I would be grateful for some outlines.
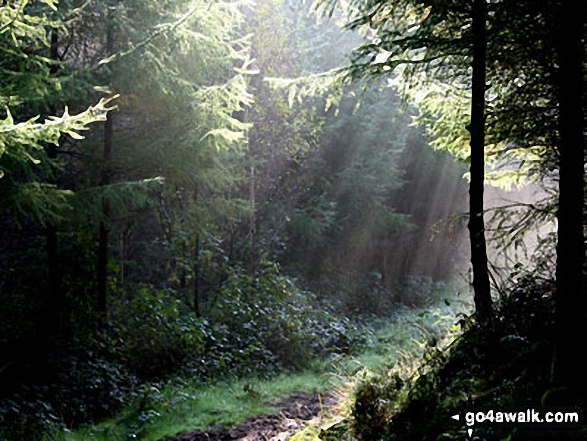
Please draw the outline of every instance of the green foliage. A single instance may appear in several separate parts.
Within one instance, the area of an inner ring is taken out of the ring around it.
[[[452,325],[460,316],[467,317],[463,311],[470,312],[470,304],[467,308],[454,292],[456,285],[436,287],[434,303],[425,309],[415,309],[401,308],[392,319],[370,321],[370,327],[375,330],[368,337],[369,350],[386,357],[386,361],[373,363],[374,359],[366,358],[364,364],[359,356],[359,369],[342,369],[341,373],[346,376],[349,410],[333,424],[322,425],[328,427],[311,440],[379,440],[385,435],[389,422],[400,414],[413,397],[414,385],[433,368],[443,361],[446,352],[460,334],[459,325]],[[449,297],[451,302],[444,302],[440,299]]]
[[[551,372],[554,345],[553,338],[552,282],[537,283],[527,278],[522,280],[503,301],[498,310],[499,318],[487,324],[474,323],[467,315],[459,321],[464,334],[448,345],[438,333],[427,334],[427,343],[422,346],[423,362],[397,364],[383,375],[374,375],[364,372],[357,376],[353,395],[353,404],[350,418],[334,427],[331,432],[337,432],[340,440],[347,433],[356,439],[375,440],[469,439],[463,424],[450,419],[452,415],[476,408],[509,408],[513,406],[535,408],[556,402],[556,393],[552,393]],[[475,436],[481,439],[504,439],[509,435],[514,439],[525,439],[524,427],[520,426],[513,432],[506,427],[490,426],[475,426]],[[320,439],[329,439],[330,428]],[[421,323],[430,323],[430,316]]]
[[[36,164],[40,161],[35,158],[35,151],[43,150],[43,143],[52,143],[57,145],[62,135],[69,135],[75,139],[83,138],[77,131],[88,130],[87,125],[92,122],[106,120],[105,113],[113,108],[106,105],[113,99],[103,99],[98,103],[87,110],[77,115],[69,115],[67,107],[61,117],[54,116],[41,123],[37,122],[38,116],[24,122],[16,123],[10,111],[6,108],[6,117],[0,121],[0,158],[4,155],[22,163],[28,162]],[[0,170],[3,176],[4,171]]]
[[[346,73],[339,82],[360,79],[371,81],[383,76],[400,89],[403,96],[418,108],[415,124],[425,126],[435,148],[448,151],[465,164],[470,160],[467,129],[470,116],[470,71],[472,47],[471,3],[455,1],[375,1],[371,2],[324,0],[317,3],[324,13],[333,14],[337,5],[347,14],[346,29],[362,32],[368,37],[353,52]],[[501,1],[488,4],[487,88],[485,99],[487,117],[485,147],[486,181],[506,189],[523,186],[529,182],[537,182],[547,187],[551,196],[555,193],[552,189],[557,180],[558,156],[558,65],[551,61],[557,58],[554,26],[561,2]],[[525,217],[526,212],[537,212],[532,208],[520,214],[510,212],[494,219],[498,223],[520,216],[514,223],[528,229],[541,227],[542,215]],[[556,196],[549,200],[550,207],[556,206]],[[507,240],[512,244],[518,240]]]
[[[55,2],[47,1],[31,2],[27,0],[22,2],[10,1],[4,2],[0,8],[0,50],[3,55],[1,63],[2,71],[0,78],[0,106],[5,107],[11,107],[20,114],[22,104],[37,104],[45,100],[59,89],[59,80],[51,76],[50,70],[58,64],[56,60],[52,60],[47,55],[50,44],[50,35],[64,28],[64,22],[54,17]]]
[[[355,387],[353,391],[353,397],[354,401],[352,411],[352,421],[350,424],[350,429],[357,439],[361,441],[374,440],[380,439],[384,432],[385,424],[397,409],[403,400],[401,393],[405,394],[404,385],[404,380],[396,373],[392,378],[372,377],[365,376]]]
[[[67,135],[76,140],[83,137],[77,132],[89,129],[87,125],[92,122],[105,120],[107,111],[113,109],[107,105],[113,99],[102,99],[98,103],[75,115],[70,115],[66,105],[61,116],[48,116],[43,122],[39,122],[39,116],[31,118],[27,106],[41,100],[47,101],[49,92],[55,95],[59,89],[59,81],[53,78],[51,70],[58,65],[58,61],[43,56],[43,51],[50,47],[49,36],[65,26],[63,21],[50,19],[47,15],[48,11],[56,10],[56,2],[49,0],[30,5],[30,1],[16,2],[5,2],[0,8],[0,49],[7,56],[3,63],[7,68],[0,79],[0,103],[5,107],[0,121],[0,177],[6,172],[4,163],[8,159],[24,166],[30,176],[34,169],[31,165],[38,164],[41,157],[46,159],[42,153],[44,144],[49,143],[57,145],[62,136]]]
[[[311,294],[297,287],[294,280],[280,274],[277,265],[266,263],[253,278],[241,269],[233,268],[217,292],[217,298],[206,307],[206,319],[196,317],[184,298],[172,289],[157,289],[145,286],[126,299],[124,294],[111,305],[108,326],[96,337],[84,341],[84,349],[77,352],[66,351],[51,358],[44,376],[31,387],[24,387],[0,402],[0,415],[10,426],[1,425],[2,435],[9,439],[18,439],[23,436],[35,437],[48,429],[74,427],[81,423],[111,415],[123,404],[135,403],[136,407],[132,418],[138,418],[143,425],[158,417],[161,405],[167,399],[150,385],[154,381],[168,380],[182,373],[199,380],[220,379],[228,375],[266,374],[285,369],[298,370],[309,367],[315,358],[335,354],[348,354],[359,350],[365,338],[348,319],[335,316]]]
[[[470,120],[470,94],[466,88],[452,84],[437,84],[427,85],[423,79],[420,81],[409,78],[416,85],[409,87],[405,86],[405,97],[412,102],[416,103],[419,112],[413,123],[427,128],[428,135],[432,140],[431,144],[434,148],[449,152],[464,164],[470,161],[469,140],[470,136],[466,128]],[[527,146],[523,148],[512,148],[512,144],[518,141],[513,139],[501,140],[491,131],[485,145],[485,163],[487,167],[485,177],[486,181],[492,185],[508,190],[521,187],[527,184],[538,180],[541,160],[548,156],[547,147],[541,144]],[[489,116],[496,118],[500,116],[492,108],[497,100],[489,102]],[[489,130],[500,123],[500,121],[491,121],[487,124]]]
[[[382,318],[388,318],[394,315],[400,308],[423,308],[431,305],[438,301],[434,294],[445,284],[441,282],[435,282],[428,276],[410,276],[400,279],[391,286],[385,286],[382,282],[380,272],[371,272],[364,276],[357,285],[347,280],[346,285],[342,280],[338,282],[340,289],[335,300],[346,314],[353,315],[370,315]]]
[[[113,308],[110,328],[104,338],[117,358],[131,371],[143,379],[161,378],[185,368],[203,377],[216,376],[230,372],[250,373],[279,368],[305,368],[314,357],[330,353],[345,353],[356,349],[361,339],[356,330],[347,319],[333,316],[311,293],[300,290],[293,280],[279,273],[277,265],[268,263],[253,277],[237,267],[231,269],[226,279],[205,308],[205,319],[196,317],[190,307],[180,295],[172,290],[155,290],[151,287],[144,287],[129,301],[122,301]]]
[[[298,369],[307,366],[312,358],[332,352],[345,353],[355,348],[360,340],[347,319],[333,316],[320,306],[316,299],[311,293],[300,290],[292,279],[279,274],[277,265],[268,263],[252,277],[241,271],[232,272],[220,291],[217,306],[210,319],[214,323],[221,322],[225,330],[226,342],[234,354],[250,353],[249,358],[258,366],[279,366]]]
[[[444,307],[438,310],[433,309],[418,316],[422,311],[415,312],[405,309],[399,312],[395,318],[376,321],[369,320],[363,321],[360,330],[361,338],[353,337],[355,343],[350,354],[341,354],[337,349],[331,358],[326,352],[311,362],[309,369],[298,372],[291,371],[259,376],[259,372],[250,372],[254,375],[236,379],[231,375],[221,378],[219,382],[202,381],[204,368],[215,370],[214,374],[219,375],[220,361],[214,361],[218,357],[231,351],[220,331],[214,334],[215,340],[210,340],[207,347],[211,350],[196,365],[200,367],[192,366],[179,378],[173,378],[168,382],[158,382],[135,387],[125,409],[115,417],[98,424],[79,428],[68,435],[64,435],[62,439],[77,440],[92,438],[100,440],[123,440],[133,435],[146,440],[156,440],[189,430],[203,430],[213,427],[228,428],[252,415],[273,412],[267,405],[292,393],[316,392],[341,387],[347,376],[366,368],[380,372],[386,369],[394,358],[389,348],[400,349],[397,358],[405,358],[405,353],[415,353],[419,355],[423,352],[416,342],[436,335],[441,340],[442,331],[450,321],[449,308]],[[404,371],[396,371],[403,378],[407,378],[410,371],[402,364]],[[357,377],[365,381],[375,376],[363,372]],[[216,352],[212,351],[213,345],[224,345]],[[449,295],[450,290],[445,289],[442,295]],[[455,299],[452,309],[456,306],[459,302]]]
[[[156,290],[152,287],[142,287],[129,301],[119,300],[113,305],[109,319],[112,324],[103,338],[118,361],[124,365],[126,369],[144,380],[162,378],[177,371],[189,361],[202,357],[205,347],[205,341],[209,330],[206,322],[196,318],[185,303],[180,300],[172,290]]]
[[[422,276],[413,276],[402,279],[398,284],[398,299],[401,304],[413,307],[424,307],[432,301],[432,291],[434,287],[433,281],[430,277]]]
[[[11,69],[0,76],[0,102],[9,106],[0,119],[0,167],[6,172],[0,184],[2,207],[1,266],[2,328],[11,338],[0,340],[0,372],[3,384],[17,384],[0,406],[4,437],[35,440],[46,427],[70,427],[110,415],[123,403],[133,402],[128,417],[128,435],[140,436],[168,403],[181,407],[194,397],[178,398],[171,403],[158,383],[183,373],[199,381],[237,375],[307,368],[316,357],[353,354],[369,341],[352,322],[321,297],[306,290],[267,257],[277,250],[317,273],[323,269],[348,273],[356,279],[338,296],[346,311],[391,315],[400,294],[403,303],[425,305],[432,289],[426,280],[393,293],[391,280],[370,280],[365,273],[390,278],[383,257],[395,250],[392,238],[408,232],[413,211],[398,208],[396,196],[404,184],[403,155],[411,147],[406,116],[400,115],[398,97],[385,87],[341,100],[339,118],[320,110],[333,100],[299,103],[273,92],[258,75],[295,75],[333,64],[347,40],[307,48],[306,37],[321,35],[325,25],[312,24],[298,1],[266,1],[249,11],[249,1],[98,1],[73,9],[78,3],[63,0],[57,13],[49,0],[42,2],[3,2],[0,47],[11,56],[0,65]],[[106,125],[90,131],[84,140],[80,134],[89,121],[104,121],[111,104],[108,98],[75,116],[48,117],[67,103],[75,110],[97,100],[96,92],[108,94],[118,107]],[[108,311],[96,320],[97,249],[107,260]],[[54,332],[44,338],[45,315],[51,315]],[[369,404],[379,392],[366,390],[359,403]],[[257,37],[243,37],[254,22]],[[21,360],[21,346],[35,357]],[[384,410],[377,404],[373,409],[380,419]],[[246,395],[255,396],[258,387],[250,386]],[[315,266],[308,255],[327,263]],[[47,347],[37,353],[31,342]],[[99,247],[96,229],[102,225]],[[65,349],[54,346],[61,337]],[[3,429],[5,420],[15,429]],[[340,284],[328,292],[337,294]]]
[[[116,54],[106,54],[102,64],[111,90],[121,90],[120,110],[113,122],[114,148],[110,162],[100,171],[111,176],[111,184],[83,191],[83,212],[98,218],[104,200],[110,201],[110,241],[117,235],[128,239],[123,243],[111,243],[114,253],[124,256],[125,250],[144,249],[142,253],[119,259],[119,282],[131,281],[135,284],[151,283],[159,288],[168,286],[180,290],[180,297],[196,290],[202,279],[216,277],[199,270],[200,261],[209,250],[199,252],[200,241],[204,250],[208,244],[206,237],[214,235],[220,238],[251,210],[235,190],[242,178],[242,157],[250,124],[242,121],[240,114],[253,102],[248,83],[253,72],[249,61],[250,42],[240,34],[248,2],[170,1],[163,11],[147,0],[133,4],[119,4],[112,12]],[[85,169],[92,173],[91,164],[96,161],[103,163],[102,144],[90,144]],[[100,182],[101,175],[89,175],[89,182]]]
[[[288,228],[291,257],[312,255],[312,259],[296,258],[313,267],[316,273],[326,265],[322,263],[328,261],[330,266],[350,271],[358,269],[363,272],[379,269],[374,261],[381,255],[381,250],[371,251],[395,232],[409,228],[408,214],[395,211],[392,193],[403,185],[402,172],[398,166],[401,153],[406,146],[406,132],[402,126],[396,96],[388,90],[381,88],[364,95],[360,106],[355,110],[359,100],[351,96],[342,100],[339,115],[327,117],[319,147],[310,153],[302,165],[303,172],[298,179],[300,189]],[[368,253],[363,259],[367,267],[358,268],[342,257],[350,254],[361,256]]]
[[[543,226],[553,223],[556,210],[557,195],[559,143],[557,122],[559,109],[557,81],[559,66],[551,61],[557,58],[556,32],[551,24],[558,21],[557,15],[561,2],[506,2],[488,5],[490,15],[488,21],[489,37],[488,53],[486,105],[487,112],[486,163],[492,166],[486,170],[486,178],[495,185],[507,188],[523,185],[528,182],[537,182],[546,189],[537,204],[506,204],[503,208],[492,211],[492,234],[499,240],[500,253],[513,256],[511,263],[529,260],[519,252],[525,242],[532,242],[532,233],[537,235],[536,242],[543,251],[535,254],[539,259],[534,262],[548,278],[555,265],[546,263],[549,252],[544,252],[546,244],[550,249],[550,255],[555,256],[553,237],[541,230]],[[426,125],[437,147],[451,150],[464,160],[468,159],[464,130],[468,116],[468,88],[466,79],[462,84],[451,77],[454,71],[466,72],[466,63],[448,70],[445,76],[434,69],[442,67],[448,58],[421,65],[420,74],[414,74],[403,83],[405,93],[417,102],[420,111],[419,122]],[[445,6],[433,6],[425,21],[434,20],[434,13],[441,13],[438,18],[444,20],[442,12],[452,10],[453,29],[458,30],[460,21],[461,35],[454,34],[465,42],[467,14],[462,15],[457,2],[447,2]],[[448,55],[459,50],[456,45],[443,53]],[[377,29],[382,29],[384,25],[374,24]],[[430,68],[435,73],[429,76]]]
[[[359,284],[346,283],[348,284],[340,283],[340,289],[337,296],[337,300],[341,303],[342,310],[351,314],[366,315],[372,315],[380,317],[390,317],[399,306],[390,288],[383,285],[381,278],[381,274],[377,272],[371,272],[364,276]]]
[[[8,1],[3,5],[0,17],[0,24],[2,33],[8,32],[15,45],[20,46],[25,42],[31,42],[41,43],[46,46],[50,44],[45,31],[45,26],[59,27],[63,23],[49,21],[46,17],[31,15],[26,12],[29,1],[19,2]],[[57,1],[53,0],[41,0],[40,3],[44,3],[52,9],[56,10]]]

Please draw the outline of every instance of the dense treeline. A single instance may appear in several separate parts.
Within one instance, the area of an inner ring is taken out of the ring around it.
[[[353,51],[350,68],[342,75],[343,80],[387,76],[400,70],[405,94],[420,101],[420,120],[427,124],[436,145],[470,162],[470,232],[477,321],[450,350],[434,349],[433,361],[407,376],[389,374],[358,385],[352,417],[324,439],[349,434],[358,439],[464,439],[472,435],[459,423],[450,423],[449,417],[472,406],[497,408],[517,405],[540,406],[550,405],[585,406],[584,365],[573,359],[583,346],[574,339],[582,334],[585,321],[585,128],[585,6],[563,1],[402,1],[349,2],[347,27],[367,33],[370,40]],[[539,248],[532,263],[516,261],[499,305],[491,305],[483,221],[483,177],[508,185],[525,179],[541,183],[547,197],[538,204],[509,204],[494,211],[490,229],[505,249],[521,245],[521,237],[545,221],[557,221],[558,232],[539,239]],[[519,427],[504,429],[490,424],[474,430],[479,439],[534,439],[536,434]],[[586,431],[582,423],[565,434],[582,439]],[[321,6],[332,12],[336,1],[323,1]],[[560,432],[552,431],[540,435],[558,440]]]
[[[308,6],[292,0],[270,0],[253,5],[246,1],[46,1],[3,2],[1,10],[2,90],[0,209],[0,388],[0,436],[18,439],[34,438],[49,427],[70,427],[112,414],[122,404],[141,395],[140,383],[161,380],[184,371],[203,380],[221,375],[304,367],[316,355],[351,352],[363,339],[350,318],[357,313],[391,315],[398,304],[424,304],[434,282],[443,279],[458,263],[459,232],[431,227],[462,209],[462,169],[447,156],[430,150],[420,129],[409,127],[412,112],[385,83],[365,93],[349,85],[336,113],[322,97],[300,103],[271,88],[265,77],[298,77],[338,66],[357,39],[330,23],[317,23]],[[439,203],[436,194],[452,195],[448,202]]]
[[[470,396],[482,391],[475,384],[501,391],[490,404],[510,401],[511,390],[522,390],[528,406],[546,397],[554,404],[585,404],[584,364],[575,361],[585,316],[584,69],[585,7],[558,0],[349,1],[339,13],[334,0],[317,3],[336,20],[319,21],[306,3],[293,0],[236,1],[42,0],[5,2],[0,7],[1,90],[0,151],[0,438],[32,439],[51,428],[66,428],[108,416],[133,399],[143,400],[140,385],[186,373],[203,381],[227,375],[305,368],[314,357],[353,352],[364,342],[354,318],[364,314],[390,317],[399,306],[425,306],[435,286],[468,258],[454,214],[466,211],[462,164],[470,165],[470,245],[477,324],[471,326],[444,366],[445,353],[434,351],[434,374],[404,380],[395,376],[360,385],[349,427],[358,440],[400,436],[414,440],[443,435],[435,428],[410,429],[411,414],[438,422],[461,404],[449,391],[470,381]],[[541,238],[532,263],[518,261],[504,282],[488,269],[485,238],[511,252],[534,227],[557,220],[559,232]],[[513,204],[484,213],[483,184],[488,180],[507,187],[530,181],[542,186],[547,197],[537,204]],[[519,389],[511,373],[526,361],[536,365],[521,376],[528,387]],[[505,285],[501,305],[494,304],[496,288]],[[346,33],[334,23],[346,20],[352,33]],[[469,371],[454,368],[463,359]],[[544,321],[542,333],[534,320]]]

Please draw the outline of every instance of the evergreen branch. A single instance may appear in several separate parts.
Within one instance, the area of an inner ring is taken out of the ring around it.
[[[97,69],[101,65],[112,63],[128,56],[145,47],[161,35],[170,34],[192,17],[197,11],[202,2],[198,1],[189,11],[176,21],[170,24],[161,25],[161,29],[157,31],[137,44],[137,45],[116,53],[106,58],[99,61],[91,70]]]
[[[40,162],[31,155],[30,151],[42,149],[42,143],[51,143],[57,145],[60,138],[63,134],[67,134],[76,140],[84,137],[77,132],[88,129],[87,124],[97,121],[105,121],[106,113],[114,108],[106,106],[118,96],[114,96],[107,99],[103,98],[96,105],[92,106],[85,111],[77,115],[70,115],[66,106],[62,117],[49,116],[43,123],[37,122],[38,116],[32,118],[24,122],[16,123],[8,108],[6,108],[6,118],[0,121],[0,158],[5,154],[17,158],[21,161],[36,164]],[[0,179],[4,173],[0,168]]]

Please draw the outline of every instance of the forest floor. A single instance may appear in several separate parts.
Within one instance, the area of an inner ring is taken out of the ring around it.
[[[286,371],[271,377],[228,378],[207,384],[188,378],[157,386],[148,396],[147,406],[142,408],[136,403],[130,405],[114,417],[96,424],[85,425],[55,438],[54,441],[121,441],[131,439],[146,441],[236,441],[258,441],[317,440],[319,432],[329,429],[349,416],[352,390],[366,375],[379,372],[384,373],[392,366],[409,359],[420,359],[426,346],[425,342],[443,335],[453,328],[460,315],[470,310],[469,302],[447,287],[447,293],[428,307],[401,310],[391,318],[369,319],[364,330],[366,341],[359,352],[314,360],[307,369],[296,372]]]
[[[276,413],[249,418],[230,429],[213,429],[183,433],[171,438],[166,438],[164,441],[286,441],[309,424],[317,422],[324,416],[325,412],[335,407],[341,398],[331,391],[323,393],[299,393],[293,394],[275,403],[271,403],[271,407],[279,409]]]

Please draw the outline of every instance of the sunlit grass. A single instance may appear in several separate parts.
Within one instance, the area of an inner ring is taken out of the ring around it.
[[[186,431],[201,430],[211,427],[229,428],[249,417],[275,412],[271,404],[293,393],[312,393],[346,389],[358,372],[368,371],[382,373],[406,357],[420,357],[422,353],[422,343],[434,336],[443,334],[454,325],[458,313],[470,311],[470,304],[457,294],[453,285],[448,285],[445,292],[438,293],[436,303],[427,308],[402,310],[392,319],[371,320],[367,329],[366,346],[353,354],[340,355],[316,361],[304,372],[285,372],[268,379],[263,378],[230,379],[212,384],[203,385],[196,380],[186,379],[166,386],[160,390],[147,391],[143,399],[114,418],[96,425],[83,427],[72,433],[60,435],[49,439],[68,441],[94,440],[99,441],[113,441],[135,439],[154,441]],[[316,428],[308,427],[295,440],[314,439]],[[321,423],[327,424],[340,418],[345,411],[340,409],[338,414],[331,415]]]
[[[161,391],[157,398],[150,403],[149,409],[140,411],[138,406],[127,410],[115,418],[94,426],[83,427],[73,433],[52,438],[71,441],[84,440],[110,441],[134,439],[155,440],[171,436],[183,431],[205,429],[209,427],[229,427],[249,417],[273,412],[277,410],[271,407],[271,403],[293,393],[311,393],[322,392],[333,387],[332,378],[316,367],[299,373],[283,373],[270,379],[252,378],[221,382],[210,385],[202,385],[194,380],[168,386]]]
[[[472,313],[472,303],[467,297],[460,294],[454,285],[450,285],[445,292],[439,292],[435,303],[426,308],[407,310],[390,322],[377,322],[375,329],[371,347],[355,357],[338,360],[333,364],[340,375],[345,392],[345,401],[331,412],[327,412],[320,420],[312,422],[292,437],[290,441],[321,441],[320,434],[348,418],[351,414],[353,398],[353,390],[367,378],[379,375],[384,377],[392,373],[403,373],[403,377],[413,375],[425,359],[424,355],[427,345],[434,341],[440,349],[446,348],[461,332],[455,322],[461,317]],[[341,426],[336,431],[336,435],[330,434],[330,440],[335,435],[339,441],[351,441],[356,440],[347,432],[348,426]]]

